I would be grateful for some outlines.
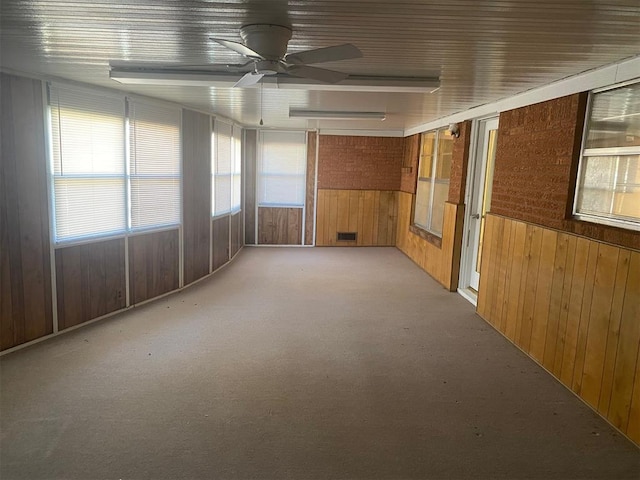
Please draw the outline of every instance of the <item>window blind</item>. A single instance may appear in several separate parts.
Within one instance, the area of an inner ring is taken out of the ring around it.
[[[126,228],[125,112],[124,97],[89,92],[79,89],[50,85],[49,98],[52,142],[52,171],[53,177],[55,238],[56,242],[94,236],[122,233]]]
[[[276,205],[281,206],[303,206],[305,193],[306,141],[306,132],[264,131],[260,133],[261,146],[258,170],[258,199],[259,205],[264,206]]]
[[[131,229],[142,229],[179,224],[181,207],[181,138],[180,134],[181,122],[181,109],[133,100],[129,100],[130,181]]]
[[[212,187],[212,211],[214,216],[229,212],[231,210],[232,168],[233,143],[232,132],[232,125],[216,119],[214,123],[214,131],[212,141],[212,172],[213,176]]]
[[[237,211],[241,209],[241,186],[242,158],[242,144],[241,139],[242,129],[236,126],[233,126],[233,154],[232,177],[232,194],[231,211]]]

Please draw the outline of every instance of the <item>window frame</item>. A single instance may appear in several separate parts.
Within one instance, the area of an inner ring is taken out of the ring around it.
[[[47,160],[48,194],[50,205],[51,219],[50,224],[52,244],[54,248],[61,248],[133,236],[146,233],[159,232],[178,229],[182,228],[183,220],[183,159],[182,144],[183,140],[182,121],[182,107],[169,102],[150,100],[140,97],[102,90],[98,88],[75,87],[63,82],[45,82],[43,92],[43,98],[45,110],[45,120],[47,151]],[[61,238],[57,235],[58,227],[58,219],[56,215],[56,178],[65,178],[65,175],[56,175],[54,165],[54,144],[52,122],[56,120],[53,118],[51,94],[51,89],[69,89],[71,88],[90,95],[96,95],[108,97],[122,103],[123,134],[121,147],[123,152],[124,169],[122,174],[74,175],[70,177],[85,177],[90,179],[121,178],[124,183],[124,192],[123,204],[125,221],[123,228],[106,232],[90,233]],[[132,226],[131,180],[131,118],[129,110],[131,101],[142,102],[151,105],[176,109],[179,113],[180,119],[178,130],[180,144],[178,161],[180,173],[170,176],[179,180],[179,219],[177,223],[136,227]]]
[[[308,137],[306,131],[291,129],[278,129],[274,130],[258,130],[258,141],[256,169],[256,208],[289,208],[306,209],[306,189],[308,145]],[[302,173],[285,175],[270,173],[264,173],[264,133],[299,133],[304,134],[304,143],[301,163],[302,167]],[[290,177],[300,183],[302,194],[302,203],[262,202],[261,191],[261,178],[280,177],[283,176]]]
[[[441,134],[447,134],[448,128],[444,126],[439,128],[426,131],[420,133],[419,156],[416,177],[416,192],[414,196],[411,215],[411,227],[420,231],[425,232],[428,236],[432,236],[441,241],[444,232],[435,230],[432,226],[434,205],[435,189],[436,184],[444,185],[442,180],[438,181],[437,174]],[[434,148],[431,156],[432,160],[430,172],[430,177],[423,177],[427,179],[430,186],[429,197],[427,204],[427,225],[422,225],[416,222],[415,213],[416,204],[418,200],[418,187],[421,181],[420,173],[423,159],[422,151],[424,136],[431,133],[435,134],[434,143]],[[446,182],[449,191],[450,183],[450,172]]]
[[[636,231],[640,231],[640,220],[636,222],[622,218],[611,218],[593,214],[585,213],[578,212],[578,203],[582,185],[581,184],[584,172],[585,158],[592,157],[629,155],[640,155],[640,146],[624,147],[606,147],[586,148],[587,136],[589,129],[594,98],[599,93],[610,91],[630,85],[638,84],[640,87],[640,79],[632,80],[596,89],[591,90],[588,95],[583,124],[582,136],[576,177],[575,178],[573,201],[571,210],[573,219],[590,223],[614,227]]]

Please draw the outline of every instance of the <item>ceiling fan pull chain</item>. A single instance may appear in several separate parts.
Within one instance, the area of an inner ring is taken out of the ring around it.
[[[263,126],[264,122],[263,121],[263,89],[264,81],[263,79],[260,83],[260,123],[259,121],[260,126]]]

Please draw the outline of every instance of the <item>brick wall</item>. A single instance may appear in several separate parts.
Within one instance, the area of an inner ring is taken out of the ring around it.
[[[583,93],[559,98],[501,113],[498,134],[491,209],[493,213],[556,229],[567,231],[618,245],[640,249],[640,233],[627,230],[584,222],[572,219],[572,207],[586,106],[587,94]]]
[[[471,132],[471,121],[466,121],[459,124],[460,136],[454,140],[450,178],[448,202],[456,204],[463,204],[464,200],[466,185],[469,155],[469,151]]]
[[[319,140],[318,173],[318,189],[368,190],[400,190],[401,169],[404,150],[404,138],[386,137],[371,137],[320,135]]]
[[[404,139],[404,148],[403,159],[401,169],[401,175],[400,190],[408,193],[415,194],[416,190],[416,186],[419,160],[420,138],[419,133],[405,138]]]
[[[579,139],[582,129],[586,95],[576,94],[505,112],[500,115],[491,209],[495,213],[553,228],[561,228],[567,215],[567,204],[573,170],[579,154]]]

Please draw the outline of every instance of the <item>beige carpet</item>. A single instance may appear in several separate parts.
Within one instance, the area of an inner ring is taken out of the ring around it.
[[[342,478],[365,479],[637,479],[640,475],[640,451],[473,313],[473,307],[458,295],[448,293],[395,248],[339,249],[246,248],[232,264],[210,279],[183,292],[1,358],[1,479],[319,479]]]

